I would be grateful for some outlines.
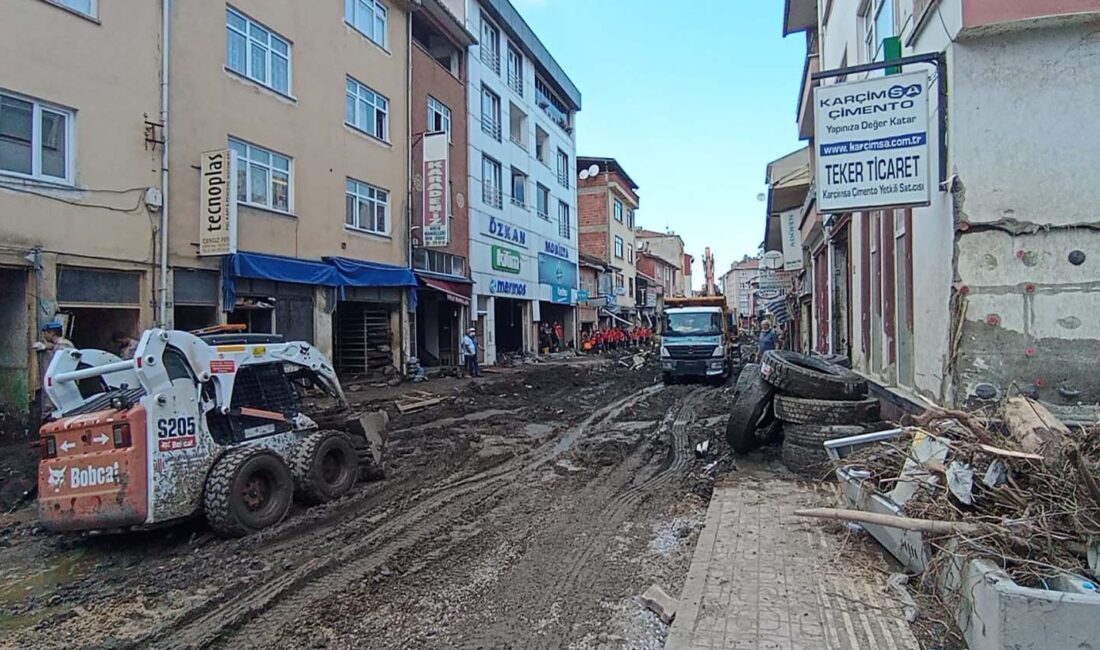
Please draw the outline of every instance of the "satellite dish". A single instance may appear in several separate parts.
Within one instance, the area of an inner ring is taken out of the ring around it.
[[[579,174],[579,178],[582,180],[588,179],[590,175],[588,170],[586,169],[582,170]]]
[[[758,201],[762,202],[765,200],[766,196],[764,193],[759,193],[756,197]]]
[[[599,168],[597,164],[593,164],[586,170],[590,177],[596,177],[599,173]]]

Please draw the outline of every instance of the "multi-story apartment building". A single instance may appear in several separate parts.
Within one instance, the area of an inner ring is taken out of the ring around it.
[[[578,157],[577,168],[579,173],[578,200],[579,241],[582,253],[597,257],[617,269],[613,276],[613,291],[616,297],[615,303],[606,306],[627,321],[637,312],[636,285],[636,263],[635,218],[640,202],[637,192],[638,186],[614,158]]]
[[[751,288],[752,281],[756,278],[759,272],[759,259],[752,258],[743,260],[731,264],[729,271],[721,276],[720,282],[729,310],[740,318],[752,316],[753,312],[753,296]]]
[[[468,65],[466,52],[476,39],[465,27],[465,6],[455,0],[423,0],[418,11],[412,14],[411,80],[413,199],[411,203],[412,219],[413,267],[420,283],[416,312],[416,337],[412,351],[421,364],[429,366],[448,366],[461,364],[459,345],[462,334],[471,321],[472,282],[469,275],[468,126],[466,71]]]
[[[32,351],[40,327],[51,320],[63,320],[68,336],[79,346],[112,348],[111,335],[116,329],[132,333],[153,322],[160,281],[155,267],[159,253],[160,151],[154,147],[146,122],[156,121],[161,108],[159,86],[160,10],[157,2],[95,2],[91,0],[5,2],[0,25],[0,137],[0,423],[13,424],[12,432],[22,435],[22,417],[37,410],[28,407],[50,353]],[[65,46],[44,53],[41,47],[45,36]]]
[[[802,209],[815,304],[820,304],[826,315],[814,319],[813,346],[838,352],[837,341],[847,342],[855,366],[899,398],[917,394],[944,404],[964,405],[999,399],[1015,388],[1066,410],[1100,402],[1100,392],[1091,361],[1100,351],[1100,326],[1092,315],[1098,307],[1088,260],[1100,253],[1095,210],[1100,190],[1081,174],[1100,160],[1097,130],[1080,127],[1096,123],[1100,68],[1090,62],[1100,53],[1100,42],[1091,36],[1100,24],[1100,8],[1094,0],[831,0],[786,0],[784,34],[798,33],[807,39],[807,59],[798,111],[799,131],[811,144],[811,169],[817,162],[815,118],[822,110],[813,100],[813,88],[883,76],[884,70],[843,70],[846,66],[877,63],[900,56],[927,55],[928,62],[905,64],[899,72],[924,72],[912,95],[927,95],[928,201],[820,213],[812,192]],[[840,74],[815,82],[811,74],[818,70]],[[815,174],[818,188],[826,180]]]
[[[644,278],[647,291],[644,302],[655,313],[663,308],[663,298],[677,295],[680,278],[682,279],[681,259],[669,261],[648,250],[644,239],[639,238],[636,254],[636,270],[639,278]],[[644,301],[639,300],[639,305]]]
[[[291,0],[234,0],[230,2],[172,2],[169,20],[169,246],[172,290],[165,319],[184,329],[221,322],[244,323],[254,332],[269,331],[314,342],[324,352],[331,353],[340,372],[359,374],[402,364],[409,345],[415,281],[409,268],[409,24],[406,3],[389,0],[350,0],[345,3],[302,3]],[[210,197],[199,194],[204,152],[231,150],[236,161],[235,247],[200,257],[199,230]]]
[[[662,233],[645,229],[638,229],[635,234],[638,249],[667,263],[672,268],[664,272],[671,274],[671,283],[665,287],[664,296],[682,297],[691,295],[690,276],[691,265],[693,258],[684,252],[684,243],[681,237],[673,232]],[[664,278],[656,278],[663,283]]]
[[[581,107],[581,94],[508,0],[471,0],[466,20],[469,30],[478,36],[478,43],[471,51],[468,79],[470,151],[470,260],[476,300],[477,325],[485,351],[485,363],[494,364],[499,354],[536,350],[536,322],[561,322],[568,341],[576,334],[575,308],[578,267],[574,118]]]

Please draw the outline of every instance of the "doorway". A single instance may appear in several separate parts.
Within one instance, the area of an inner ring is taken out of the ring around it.
[[[526,301],[495,297],[494,302],[495,330],[496,350],[498,354],[515,354],[524,351],[524,312]]]

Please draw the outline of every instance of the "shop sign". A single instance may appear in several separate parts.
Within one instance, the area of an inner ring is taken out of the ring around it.
[[[584,289],[579,289],[577,292],[577,302],[587,302],[589,298],[588,290]]]
[[[570,249],[566,246],[560,243],[548,239],[544,241],[544,252],[550,255],[568,260],[571,260],[570,253]]]
[[[237,210],[236,155],[231,149],[214,150],[200,154],[200,193],[199,256],[211,256],[232,254],[237,252]]]
[[[527,232],[520,228],[507,223],[490,215],[486,234],[491,237],[498,239],[526,248]]]
[[[538,253],[539,273],[539,282],[543,284],[573,287],[577,286],[577,268],[574,263],[543,253]]]
[[[490,294],[497,295],[524,297],[528,296],[528,286],[526,283],[509,280],[491,279],[489,283],[489,290]]]
[[[817,157],[816,168],[817,208],[818,212],[841,212],[891,206],[920,205],[929,204],[932,162],[929,157],[928,73],[923,71],[818,87],[814,90]]]
[[[551,285],[551,301],[556,304],[571,304],[571,297],[572,289],[569,287],[558,285]]]
[[[448,142],[448,133],[431,133],[423,136],[423,228],[424,247],[446,247],[449,242],[449,221],[448,216],[450,212]]]
[[[803,269],[803,261],[801,232],[799,226],[801,209],[788,211],[780,214],[781,231],[783,254],[783,271],[795,271]]]
[[[504,247],[494,245],[491,247],[492,257],[491,263],[494,270],[517,274],[521,272],[521,254],[517,251]]]

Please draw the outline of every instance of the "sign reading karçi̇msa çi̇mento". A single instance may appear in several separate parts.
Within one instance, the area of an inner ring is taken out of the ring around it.
[[[818,87],[814,90],[815,116],[817,208],[819,212],[838,212],[871,208],[925,204],[929,202],[933,162],[929,155],[928,75],[925,71]]]

